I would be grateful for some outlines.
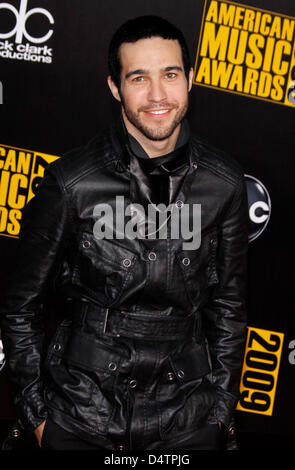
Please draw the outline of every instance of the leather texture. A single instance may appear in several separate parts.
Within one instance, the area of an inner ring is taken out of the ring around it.
[[[222,422],[225,430],[229,426],[239,394],[239,383],[246,329],[246,260],[248,241],[248,207],[243,171],[233,159],[191,135],[188,145],[188,168],[174,199],[190,205],[201,204],[201,246],[194,250],[183,250],[183,239],[96,239],[93,230],[95,219],[92,212],[97,204],[106,203],[115,208],[116,195],[124,196],[125,205],[132,200],[130,155],[116,124],[93,139],[87,146],[70,152],[48,166],[35,196],[25,208],[14,269],[1,308],[2,339],[15,395],[15,403],[23,426],[32,432],[48,415],[60,426],[95,444],[111,449],[121,446],[144,449],[159,441],[173,442],[185,434],[208,424]],[[44,347],[44,303],[49,284],[62,300],[64,315],[48,347]]]

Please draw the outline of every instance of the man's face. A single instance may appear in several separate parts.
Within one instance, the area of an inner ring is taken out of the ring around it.
[[[128,131],[135,135],[139,133],[151,140],[164,140],[171,136],[179,127],[181,121],[185,115],[188,107],[188,93],[192,85],[192,70],[190,71],[189,84],[186,78],[183,65],[181,48],[177,40],[169,40],[157,37],[142,39],[134,43],[123,43],[118,51],[121,63],[121,86],[119,91],[109,78],[109,84],[114,96],[121,102],[123,115]]]

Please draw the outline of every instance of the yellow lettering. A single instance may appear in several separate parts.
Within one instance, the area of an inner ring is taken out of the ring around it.
[[[6,228],[8,216],[8,211],[6,207],[0,207],[0,232],[4,232]]]
[[[231,90],[237,89],[237,91],[242,92],[243,90],[243,70],[242,66],[238,65],[236,65],[233,71],[233,72],[230,83],[228,88]]]
[[[221,3],[220,6],[218,22],[221,24],[225,25],[232,26],[234,21],[235,15],[235,11],[236,7],[233,5],[229,5],[225,3]]]
[[[206,21],[212,21],[215,23],[217,23],[218,19],[218,6],[217,1],[211,1],[211,3],[208,10],[206,17]]]
[[[263,36],[258,34],[251,34],[249,38],[249,43],[248,41],[249,48],[251,52],[247,52],[245,62],[247,66],[251,68],[256,69],[260,68],[262,63],[263,57],[260,48],[264,48],[265,40]]]
[[[240,23],[243,18],[243,13],[244,15],[245,8],[239,7],[237,7],[234,21],[234,27],[237,28],[241,29],[242,27],[242,25]]]
[[[208,58],[203,58],[199,67],[197,75],[195,81],[199,83],[204,83],[209,85],[210,83],[210,59]]]
[[[294,30],[294,24],[295,24],[294,20],[291,20],[287,18],[285,18],[283,22],[282,32],[281,35],[281,39],[286,39],[290,42],[292,42],[293,38]]]
[[[208,56],[213,59],[217,58],[218,53],[218,60],[224,61],[226,56],[226,50],[229,36],[230,28],[226,26],[221,26],[219,27],[217,35],[215,33],[215,24],[211,23],[206,23],[205,25],[200,55],[203,56]]]
[[[275,47],[273,63],[272,68],[273,72],[277,75],[284,75],[288,72],[289,64],[287,61],[283,61],[282,58],[283,54],[288,55],[292,54],[291,53],[291,45],[290,43],[285,41],[279,40],[278,42],[277,40]]]
[[[250,32],[252,32],[254,28],[255,11],[247,9],[246,8],[244,18],[243,29],[245,29],[249,31]]]
[[[218,62],[217,60],[213,60],[212,63],[212,83],[210,83],[214,86],[220,86],[223,88],[227,88],[228,86],[229,80],[232,72],[233,66],[232,64],[228,64],[225,62]]]
[[[28,174],[29,172],[31,159],[31,155],[30,153],[20,152],[19,153],[17,168],[17,172],[19,173]]]
[[[16,170],[16,154],[15,150],[11,149],[8,152],[7,157],[5,163],[3,167],[4,170],[9,170],[13,172],[17,171]]]
[[[8,189],[10,176],[10,172],[6,171],[2,171],[1,173],[0,180],[0,206],[5,206],[6,204]]]
[[[279,75],[275,75],[273,79],[273,85],[274,87],[271,92],[271,97],[273,100],[280,101],[282,100],[284,92],[282,87],[284,86],[285,82],[285,77]]]
[[[228,61],[234,64],[242,64],[244,60],[247,44],[248,32],[246,31],[240,31],[234,28],[233,28],[231,32],[228,51]]]
[[[271,15],[267,14],[263,14],[262,17],[260,26],[260,30],[261,34],[265,35],[269,35],[270,27],[265,25],[267,24],[265,23],[270,23],[272,18],[271,19]]]
[[[261,16],[261,12],[258,11],[256,14],[254,28],[253,32],[254,31],[256,33],[260,32],[259,31]]]
[[[273,54],[275,43],[275,39],[273,38],[268,38],[267,41],[265,50],[264,55],[264,60],[262,69],[267,72],[268,72],[271,70],[271,66],[272,62]]]
[[[276,36],[276,38],[280,39],[281,37],[281,18],[279,17],[274,17],[274,19],[272,25],[270,29],[269,36],[271,37]]]
[[[26,199],[24,195],[18,194],[19,190],[19,187],[23,188],[27,188],[28,186],[28,179],[25,175],[14,173],[11,178],[11,182],[8,197],[8,202],[9,206],[15,209],[20,209],[24,207],[25,205],[25,201]]]
[[[263,97],[267,97],[271,94],[270,93],[272,82],[272,75],[269,73],[265,72],[261,72],[260,74],[258,87],[257,94],[258,96]]]
[[[255,95],[256,95],[257,86],[257,82],[259,77],[259,73],[257,70],[247,69],[244,86],[244,93]]]
[[[11,235],[18,235],[20,231],[20,220],[22,215],[21,211],[16,209],[13,209],[9,211],[9,217],[10,223],[7,224],[7,233]]]

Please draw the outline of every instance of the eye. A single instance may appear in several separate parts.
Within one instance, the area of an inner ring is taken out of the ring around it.
[[[176,78],[177,74],[174,72],[168,72],[166,75],[166,76],[168,79],[172,79]]]
[[[134,77],[132,80],[133,82],[138,83],[142,82],[146,79],[145,78],[144,76],[136,76],[138,77]]]

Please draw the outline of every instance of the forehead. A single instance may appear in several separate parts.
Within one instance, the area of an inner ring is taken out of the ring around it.
[[[123,72],[127,72],[133,69],[157,70],[167,66],[176,65],[183,67],[182,54],[181,48],[179,42],[176,40],[164,39],[160,37],[153,37],[151,38],[141,39],[133,43],[123,43],[119,49],[119,55],[122,71]]]

